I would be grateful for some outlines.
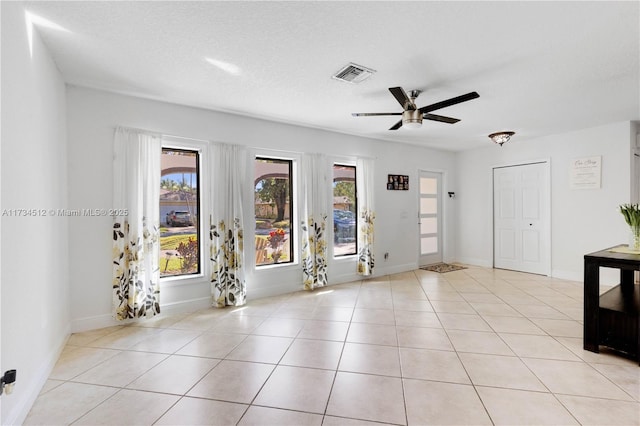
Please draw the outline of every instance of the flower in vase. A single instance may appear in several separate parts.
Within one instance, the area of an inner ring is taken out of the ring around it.
[[[621,213],[624,217],[626,222],[631,228],[632,239],[630,245],[632,249],[640,251],[640,204],[623,204],[619,206],[619,208]]]

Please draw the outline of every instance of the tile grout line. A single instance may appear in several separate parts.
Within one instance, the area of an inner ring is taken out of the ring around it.
[[[179,349],[171,353],[161,352],[163,353],[136,350],[130,349],[134,346],[153,337],[149,336],[133,344],[125,349],[116,349],[100,347],[87,346],[102,338],[115,333],[125,327],[136,327],[129,324],[118,329],[99,337],[93,339],[81,346],[73,345],[68,346],[76,346],[80,348],[113,350],[116,352],[110,357],[101,361],[97,364],[67,380],[63,380],[52,378],[48,379],[62,382],[48,390],[45,394],[67,383],[83,383],[72,381],[77,377],[98,366],[103,364],[113,357],[123,352],[132,353],[148,353],[166,355],[163,359],[156,364],[139,375],[126,385],[119,387],[95,384],[89,384],[93,386],[106,387],[116,389],[115,393],[107,398],[73,421],[76,422],[100,406],[123,390],[133,390],[126,387],[168,359],[173,356],[182,356],[193,357],[190,355],[180,355],[176,353],[180,350],[208,332],[208,330],[200,330],[200,334],[181,346]],[[401,349],[398,334],[398,321],[396,317],[396,301],[402,300],[403,290],[403,283],[397,291],[393,291],[393,283],[398,282],[402,283],[407,280],[401,278],[393,280],[388,276],[385,276],[389,285],[392,305],[391,310],[393,314],[396,341],[397,355],[400,366],[400,380],[402,384],[402,392],[405,414],[405,422],[408,423],[407,401],[406,399],[402,364]],[[637,398],[632,395],[623,388],[615,381],[599,371],[592,365],[596,362],[589,362],[579,356],[565,344],[558,340],[559,336],[551,335],[546,330],[542,330],[545,337],[550,337],[563,348],[575,355],[578,359],[571,362],[587,364],[597,375],[602,377],[608,382],[623,392],[623,394],[631,397],[631,401],[624,401],[619,399],[588,396],[577,394],[575,396],[582,398],[604,399],[619,402],[630,402],[638,405]],[[334,371],[333,378],[324,410],[323,416],[326,417],[329,404],[344,353],[349,333],[356,312],[358,299],[362,294],[363,284],[360,280],[358,290],[358,295],[351,311],[351,317],[348,323],[347,330],[342,343],[342,347],[335,370],[336,371],[319,368],[319,370],[328,371]],[[495,328],[489,324],[493,334],[497,335],[501,342],[507,346],[512,352],[514,357],[518,358],[532,375],[537,378],[547,391],[529,391],[553,395],[555,401],[559,403],[573,418],[577,420],[575,415],[558,397],[558,395],[566,395],[561,393],[556,394],[550,391],[547,385],[538,378],[538,377],[524,361],[532,357],[523,357],[514,351]],[[251,406],[262,407],[261,405],[254,405],[255,400],[275,371],[281,364],[286,354],[297,340],[304,340],[300,336],[304,326],[297,331],[295,336],[291,337],[291,341],[281,356],[268,376],[249,404],[241,404],[247,407],[238,421],[239,423],[249,410]],[[466,366],[462,362],[458,349],[453,345],[449,336],[448,329],[443,326],[441,322],[439,313],[434,310],[433,313],[440,323],[440,328],[444,330],[458,361],[462,366],[471,384],[474,388],[476,396],[482,404],[486,413],[493,423],[493,420],[478,391],[477,385],[472,381]],[[135,390],[142,392],[178,396],[177,401],[156,419],[154,423],[158,421],[177,404],[186,397],[188,392],[199,383],[222,361],[230,354],[233,349],[222,359],[218,359],[218,362],[206,373],[188,390],[183,395],[141,390]],[[567,315],[563,312],[553,306],[533,295],[524,292],[530,297],[534,298],[546,306],[569,318],[562,321],[577,321]],[[426,300],[430,303],[429,297],[426,291],[417,275],[416,271],[412,271],[413,279],[410,280],[420,288],[422,293],[426,296]],[[499,298],[496,294],[494,289],[483,284],[474,276],[465,273],[468,277]],[[455,293],[461,296],[471,307],[476,313],[475,314],[484,320],[484,318],[474,306],[462,296],[465,292],[461,291],[454,287]],[[170,329],[175,330],[169,326],[164,327],[149,327],[159,329],[157,334]],[[352,372],[356,374],[387,377],[396,377],[376,374]],[[499,389],[509,389],[527,391],[523,389],[495,386],[486,386]],[[259,336],[259,334],[253,334],[258,325],[249,334],[239,333],[232,334],[243,334],[246,338],[250,335],[254,335]],[[558,291],[559,294],[579,302],[576,298]],[[301,410],[283,409],[281,410],[309,413]],[[536,359],[554,360],[550,358],[542,356]],[[504,300],[505,304],[517,310],[514,306]],[[531,322],[531,317],[523,314],[523,317]],[[551,288],[552,284],[550,281],[549,284],[544,283],[545,287]],[[218,401],[240,404],[233,401],[218,400]],[[202,358],[211,359],[213,358],[198,356],[192,356],[195,358]],[[364,343],[351,342],[355,344],[364,344],[375,345],[377,344]],[[279,307],[283,306],[286,302],[278,302]],[[308,340],[320,340],[325,341],[324,339],[311,338]],[[520,334],[527,335],[526,333],[504,333],[507,334]],[[228,317],[229,313],[219,317],[221,318]],[[425,379],[416,379],[423,381],[436,381]],[[197,399],[216,400],[209,398],[199,398]],[[241,362],[256,363],[252,361],[239,361]],[[320,305],[316,304],[314,309],[317,309]],[[291,296],[287,301],[294,300]],[[521,288],[513,286],[522,292]],[[619,365],[617,364],[612,364],[604,363],[607,365]],[[336,417],[342,417],[342,415],[336,414]],[[273,312],[266,317],[269,319]],[[443,277],[444,281],[448,283],[447,279]],[[374,309],[365,307],[360,309]],[[375,323],[361,323],[364,324],[377,324]],[[389,345],[376,345],[378,346],[389,346]],[[302,368],[312,368],[310,367],[299,367]],[[261,322],[262,325],[266,319]]]

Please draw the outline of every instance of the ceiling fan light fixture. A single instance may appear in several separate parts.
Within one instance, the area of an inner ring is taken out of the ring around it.
[[[512,131],[502,131],[500,132],[496,132],[489,135],[488,136],[493,142],[501,146],[505,143],[509,141],[511,137],[516,133]]]
[[[420,128],[423,120],[428,120],[451,124],[454,124],[460,121],[459,119],[433,114],[432,112],[443,108],[478,98],[479,94],[476,92],[472,92],[425,106],[418,108],[415,103],[416,98],[420,95],[421,90],[412,90],[408,96],[403,87],[390,87],[389,90],[397,101],[403,108],[403,112],[359,113],[352,113],[353,117],[368,116],[402,116],[402,119],[396,122],[389,130],[394,131],[399,129],[404,126],[411,128]]]
[[[405,110],[402,115],[402,123],[404,127],[411,129],[416,129],[421,127],[423,118],[423,114],[418,110]]]

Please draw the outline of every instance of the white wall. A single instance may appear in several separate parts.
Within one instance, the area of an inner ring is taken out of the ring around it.
[[[13,394],[2,396],[2,424],[18,424],[22,422],[53,366],[69,333],[69,299],[67,237],[67,219],[49,216],[48,209],[63,208],[67,202],[65,111],[65,86],[53,60],[36,31],[34,35],[33,58],[30,54],[23,7],[20,3],[2,2],[1,48],[2,52],[1,100],[2,106],[1,201],[4,214],[12,209],[38,209],[38,213],[46,212],[47,216],[17,217],[3,214],[1,243],[2,259],[2,313],[1,347],[2,371],[17,368],[17,382]]]
[[[581,281],[583,273],[583,258],[585,254],[622,243],[628,243],[628,228],[617,208],[619,204],[629,202],[631,190],[631,177],[629,154],[632,144],[632,123],[624,122],[526,141],[518,141],[518,135],[502,147],[492,144],[488,139],[486,148],[457,153],[458,184],[460,193],[456,195],[459,215],[459,231],[457,235],[458,260],[478,265],[493,266],[493,254],[492,167],[497,166],[550,158],[551,172],[551,266],[552,276]],[[571,159],[602,155],[602,189],[582,190],[570,190],[569,185],[569,167]]]
[[[69,209],[112,207],[112,144],[114,129],[118,125],[149,130],[170,135],[244,145],[264,150],[288,151],[293,153],[316,152],[347,157],[363,156],[375,158],[377,227],[375,245],[376,275],[410,270],[417,266],[418,256],[417,217],[417,173],[420,168],[445,172],[445,190],[455,190],[455,154],[273,122],[120,95],[77,87],[68,87],[67,94],[69,189]],[[70,257],[74,260],[70,269],[72,330],[80,330],[111,324],[111,220],[107,217],[73,217],[70,226]],[[300,290],[302,281],[301,267],[297,265],[248,272],[248,299],[279,293]],[[161,284],[161,304],[165,311],[209,304],[210,287],[207,279],[187,284]],[[330,282],[335,283],[361,278],[355,274],[355,258],[332,261],[329,271]],[[410,175],[410,191],[386,191],[386,180],[389,173]],[[446,224],[445,259],[452,260],[455,256],[455,221],[449,220]],[[455,217],[454,205],[447,197],[444,202],[449,217]],[[251,226],[245,226],[245,241],[253,241]],[[391,253],[388,262],[382,258],[385,252]],[[245,218],[247,225],[253,220],[250,216]]]

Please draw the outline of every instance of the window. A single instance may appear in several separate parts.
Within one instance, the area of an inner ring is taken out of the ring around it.
[[[340,256],[353,255],[357,254],[357,230],[356,166],[334,164],[333,169],[333,219],[334,241],[334,256]]]
[[[292,174],[293,160],[263,158],[257,157],[255,163],[255,234],[256,266],[293,262],[293,233],[291,225],[291,220],[293,216],[292,195]]]
[[[161,158],[160,209],[160,277],[170,277],[200,274],[201,270],[200,259],[200,231],[199,212],[200,208],[199,185],[200,180],[199,165],[200,155],[197,150],[163,148]]]

